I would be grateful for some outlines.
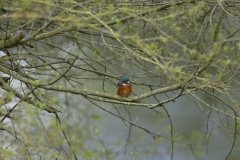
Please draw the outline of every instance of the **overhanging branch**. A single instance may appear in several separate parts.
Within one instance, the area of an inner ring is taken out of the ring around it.
[[[25,36],[23,32],[20,32],[17,36],[13,37],[11,37],[8,39],[4,39],[0,41],[0,49],[3,49],[10,48],[18,44],[19,42],[20,44],[20,40]]]

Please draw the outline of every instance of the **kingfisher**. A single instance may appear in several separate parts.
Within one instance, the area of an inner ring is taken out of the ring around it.
[[[128,97],[131,93],[132,92],[132,88],[131,84],[129,80],[129,77],[125,75],[121,78],[120,82],[118,82],[116,86],[118,87],[117,90],[117,95],[119,95],[119,96],[128,98]]]

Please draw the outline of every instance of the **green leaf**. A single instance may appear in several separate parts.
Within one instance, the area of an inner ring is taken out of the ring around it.
[[[93,117],[91,118],[98,120],[100,117],[98,115],[94,114],[90,115]]]

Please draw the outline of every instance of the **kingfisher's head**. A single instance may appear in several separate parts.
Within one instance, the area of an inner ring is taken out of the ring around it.
[[[121,79],[119,83],[118,81],[117,87],[118,87],[122,84],[130,84],[129,77],[126,75],[124,75]]]

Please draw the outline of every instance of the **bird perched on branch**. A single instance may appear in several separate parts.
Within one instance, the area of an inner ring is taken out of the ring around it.
[[[117,87],[117,92],[116,92],[119,96],[128,98],[128,97],[131,93],[132,92],[132,88],[131,84],[129,80],[129,77],[125,75],[125,76],[122,77],[120,81],[120,83],[119,81],[117,85],[118,89]]]

